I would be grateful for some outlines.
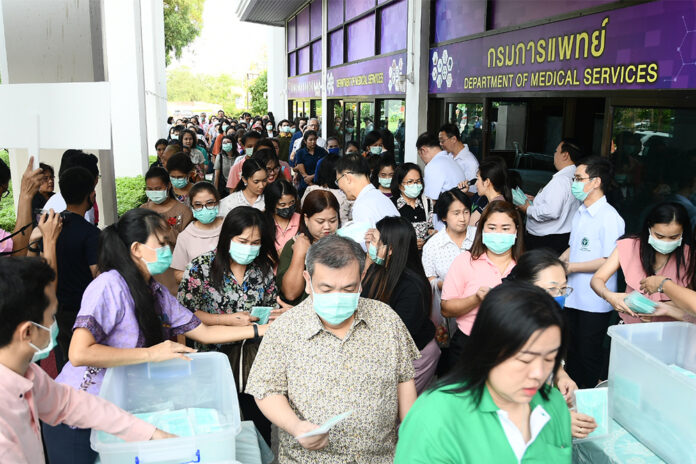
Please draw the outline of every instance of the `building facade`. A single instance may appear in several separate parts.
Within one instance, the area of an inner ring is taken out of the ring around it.
[[[696,4],[690,0],[620,1],[606,0],[316,0],[295,3],[293,11],[280,20],[285,32],[285,102],[288,116],[315,116],[321,119],[324,134],[337,136],[342,142],[361,141],[371,128],[388,129],[394,134],[397,160],[416,161],[415,138],[421,130],[436,130],[447,121],[456,124],[469,148],[479,158],[495,155],[503,157],[511,168],[519,170],[524,189],[532,194],[553,175],[553,153],[561,138],[577,139],[586,153],[611,157],[616,171],[614,197],[630,231],[641,224],[640,212],[650,203],[663,199],[676,200],[688,206],[696,223],[696,132],[692,130],[696,115]],[[271,2],[247,0],[240,8],[241,19],[258,22],[261,9],[270,17],[275,11]]]

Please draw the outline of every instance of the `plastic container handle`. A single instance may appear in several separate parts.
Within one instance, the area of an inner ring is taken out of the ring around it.
[[[201,461],[200,450],[198,449],[195,454],[195,459],[187,461],[180,463],[181,464],[191,464],[200,463]],[[144,460],[136,456],[135,460],[135,464],[146,464],[149,462],[153,463],[158,462],[163,462],[160,460],[154,461]],[[165,460],[169,460],[166,457]]]

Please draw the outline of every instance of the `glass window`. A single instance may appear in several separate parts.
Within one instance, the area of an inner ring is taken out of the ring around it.
[[[310,32],[309,30],[310,26],[310,17],[309,6],[307,6],[296,16],[297,22],[296,26],[297,28],[297,47],[304,45],[309,42]]]
[[[361,102],[359,105],[359,139],[361,150],[364,146],[364,141],[365,135],[371,131],[375,129],[374,121],[375,113],[374,108],[374,104],[370,102]]]
[[[394,155],[397,162],[402,163],[404,159],[405,121],[405,100],[384,100],[379,103],[380,123],[380,129],[387,129],[394,135]]]
[[[329,118],[328,123],[328,136],[337,138],[339,142],[339,146],[344,147],[343,105],[342,100],[329,100],[328,102],[329,110],[327,114]]]
[[[297,75],[297,74],[296,52],[293,52],[289,54],[288,59],[289,63],[288,64],[288,68],[289,76],[293,76]]]
[[[349,20],[367,11],[375,6],[375,0],[349,0],[345,2],[345,12],[346,20]]]
[[[371,14],[363,18],[347,25],[347,61],[349,62],[374,56],[375,52],[375,15]]]
[[[380,12],[381,19],[380,24],[380,48],[379,53],[383,54],[407,48],[406,47],[407,37],[407,19],[408,15],[407,4],[407,0],[401,0],[385,7]]]
[[[342,24],[343,22],[343,0],[328,0],[327,11],[328,9],[328,29],[331,29]]]
[[[490,122],[490,150],[514,150],[518,147],[523,147],[525,139],[527,103],[521,102],[509,102],[497,101],[492,103]],[[483,122],[481,117],[475,117],[473,122],[469,121],[469,125],[473,123],[473,129],[481,128]]]
[[[314,0],[310,6],[311,13],[310,14],[310,39],[313,40],[321,36],[322,22],[321,24],[322,14],[322,0]]]
[[[351,102],[346,102],[344,108],[344,118],[343,122],[344,128],[344,149],[348,142],[353,142],[357,143],[359,148],[361,148],[356,132],[357,122],[358,107],[357,103]]]
[[[310,116],[319,120],[319,124],[321,128],[322,114],[322,104],[321,100],[311,100],[311,107]]]
[[[317,71],[321,70],[322,64],[322,44],[321,39],[312,43],[311,48],[312,53],[311,64],[311,71]]]
[[[296,19],[294,18],[288,22],[287,29],[287,43],[288,51],[292,50],[296,48]]]
[[[343,54],[344,50],[343,45],[343,29],[339,29],[329,34],[329,66],[334,66],[338,65],[343,64]]]
[[[299,75],[310,72],[310,50],[309,45],[298,50],[297,54],[298,54],[297,74]]]
[[[617,189],[608,195],[625,221],[627,233],[637,233],[640,228],[650,206],[661,201],[675,201],[685,206],[691,218],[692,227],[696,225],[696,132],[692,129],[696,123],[696,109],[613,107],[611,158],[614,166]]]
[[[450,103],[448,106],[448,122],[454,124],[458,127],[463,142],[468,145],[470,151],[480,160],[481,159],[482,139],[483,104],[478,103]]]

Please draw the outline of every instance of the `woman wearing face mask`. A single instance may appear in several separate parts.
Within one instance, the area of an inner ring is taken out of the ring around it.
[[[301,215],[296,212],[297,198],[297,191],[291,183],[284,179],[281,179],[276,182],[268,186],[265,192],[266,219],[269,224],[275,224],[275,244],[276,250],[279,254],[285,245],[291,238],[295,236],[299,228]]]
[[[282,250],[279,260],[276,279],[282,300],[292,305],[297,304],[306,298],[305,287],[305,281],[303,275],[305,268],[305,257],[311,244],[325,236],[335,233],[340,225],[339,216],[339,203],[331,192],[323,190],[316,190],[307,195],[303,202],[301,220],[297,235],[288,241]]]
[[[263,211],[265,208],[263,193],[267,185],[267,174],[265,166],[257,159],[250,158],[244,162],[242,167],[241,180],[238,184],[234,192],[220,202],[220,216],[225,217],[230,211],[239,206],[250,206]]]
[[[376,167],[372,171],[370,178],[372,185],[387,197],[392,198],[392,191],[391,186],[393,177],[397,167],[393,158],[390,155],[380,156],[380,157]]]
[[[275,129],[274,125],[272,121],[269,120],[265,122],[265,134],[267,138],[273,138],[277,136],[278,136],[278,132]]]
[[[400,215],[411,223],[416,232],[418,248],[422,249],[426,239],[431,235],[433,227],[432,220],[432,210],[430,201],[423,194],[423,182],[421,169],[415,163],[403,163],[396,168],[391,184],[392,198]]]
[[[191,211],[187,206],[177,201],[173,195],[170,181],[170,177],[164,169],[159,167],[153,167],[148,170],[145,176],[146,186],[145,194],[149,200],[139,207],[149,209],[159,214],[165,221],[171,229],[171,231],[168,237],[172,244],[176,243],[178,236],[189,224],[193,218]]]
[[[458,329],[452,338],[450,346],[450,368],[454,365],[463,352],[469,334],[476,318],[479,306],[490,289],[500,284],[513,268],[523,251],[523,228],[519,214],[512,204],[504,201],[494,201],[487,206],[481,218],[471,250],[460,254],[453,262],[443,283],[441,308],[443,316],[457,318]]]
[[[173,254],[172,267],[177,283],[181,281],[185,268],[192,259],[212,250],[216,247],[224,218],[218,216],[220,198],[217,190],[208,182],[198,182],[193,187],[189,196],[191,210],[195,220],[190,223],[178,237]]]
[[[306,188],[314,183],[314,178],[317,162],[328,154],[325,149],[317,145],[317,132],[310,130],[306,130],[303,136],[302,146],[297,152],[295,158],[295,169],[300,175],[300,185],[298,190],[301,195]]]
[[[275,148],[271,139],[263,139],[257,143],[254,154],[251,156],[265,165],[268,177],[267,181],[270,185],[280,178],[290,181],[292,180],[291,169],[287,163],[279,160]]]
[[[625,323],[635,323],[643,321],[673,321],[671,317],[660,316],[652,317],[643,317],[635,313],[624,300],[628,294],[641,288],[640,282],[648,276],[662,276],[662,284],[670,280],[681,286],[687,286],[692,282],[695,263],[689,259],[693,243],[690,220],[687,211],[682,205],[675,203],[660,203],[652,208],[646,218],[639,234],[626,236],[617,241],[616,247],[605,263],[596,271],[590,283],[593,290],[615,308]],[[626,283],[626,291],[622,293],[612,292],[607,288],[606,283],[620,268],[623,272]],[[646,296],[653,301],[658,302],[670,299],[663,294],[663,289],[658,287],[657,292]]]
[[[512,196],[508,184],[508,179],[506,165],[502,158],[493,156],[487,158],[480,163],[476,181],[476,187],[480,200],[477,205],[476,209],[472,212],[471,221],[471,225],[478,225],[485,206],[492,201],[503,200],[512,203]]]
[[[189,192],[192,187],[192,179],[195,179],[195,167],[187,154],[181,152],[173,155],[169,158],[165,167],[168,173],[172,187],[174,198],[182,204],[187,202]]]
[[[363,144],[364,148],[363,152],[363,156],[378,155],[386,154],[386,150],[384,149],[384,145],[382,135],[380,131],[374,130],[370,130],[366,135]]]
[[[398,464],[421,463],[515,463],[545,462],[559,464],[570,464],[572,460],[572,444],[568,409],[561,394],[545,381],[558,370],[567,345],[566,325],[556,303],[545,291],[528,283],[506,282],[491,291],[484,301],[471,333],[470,344],[454,370],[417,400],[401,425],[394,463]]]
[[[402,319],[421,354],[420,358],[414,361],[416,390],[420,394],[429,384],[435,372],[440,356],[440,349],[435,340],[435,327],[430,318],[431,301],[432,295],[430,285],[425,275],[416,243],[416,237],[414,229],[406,219],[399,217],[387,217],[377,222],[377,228],[369,230],[367,235],[369,264],[362,280],[362,297],[374,299],[387,303]]]
[[[181,304],[195,311],[195,315],[206,324],[219,324],[229,326],[252,327],[257,318],[250,315],[251,308],[258,306],[267,307],[276,305],[277,294],[273,272],[273,267],[278,260],[274,245],[273,229],[267,223],[262,213],[255,208],[240,206],[229,213],[224,220],[216,249],[193,259],[187,266],[179,288],[178,298]],[[195,345],[201,351],[221,351],[229,357],[239,394],[240,408],[246,420],[252,420],[265,437],[270,437],[270,424],[259,411],[252,397],[243,393],[248,374],[259,346],[259,340],[242,343],[215,346]]]
[[[214,180],[214,184],[223,196],[227,196],[228,192],[226,188],[227,180],[227,176],[231,169],[238,154],[235,147],[236,145],[236,139],[231,136],[223,136],[222,140],[221,151],[215,158],[214,169],[215,173]]]
[[[552,250],[546,249],[536,249],[524,253],[520,258],[515,267],[505,280],[527,282],[542,288],[558,303],[561,309],[565,306],[566,297],[572,293],[572,288],[567,286],[566,268],[564,263],[558,258]],[[571,431],[573,438],[584,439],[598,427],[595,420],[590,416],[571,410]],[[574,393],[578,388],[577,384],[572,380],[561,365],[554,378],[554,383],[563,395],[569,408],[574,406]]]
[[[86,289],[75,324],[69,352],[69,361],[55,380],[98,396],[107,368],[180,358],[186,359],[185,353],[195,351],[183,345],[167,340],[180,334],[202,343],[230,343],[263,335],[267,326],[250,327],[230,327],[222,325],[205,325],[152,278],[170,267],[171,251],[166,243],[167,225],[159,215],[147,209],[135,209],[125,213],[117,223],[103,230],[100,237],[98,260],[99,274]],[[73,463],[94,462],[97,454],[90,449],[90,431],[60,425],[56,427],[43,427],[44,438],[52,463]],[[51,448],[65,450],[64,442],[72,443],[72,454],[64,454],[55,458],[51,454]]]
[[[206,167],[208,163],[207,158],[207,153],[203,147],[199,147],[198,142],[197,135],[195,131],[191,129],[187,129],[181,132],[180,137],[184,153],[188,154],[195,168],[197,180],[203,180]]]

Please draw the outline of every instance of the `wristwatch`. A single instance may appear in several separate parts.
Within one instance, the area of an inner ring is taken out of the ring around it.
[[[659,286],[657,290],[658,293],[663,293],[663,287],[666,281],[672,281],[672,279],[667,277],[668,278],[663,279]]]
[[[258,325],[254,323],[252,324],[254,333],[253,341],[255,342],[260,340],[259,334],[258,331]]]

